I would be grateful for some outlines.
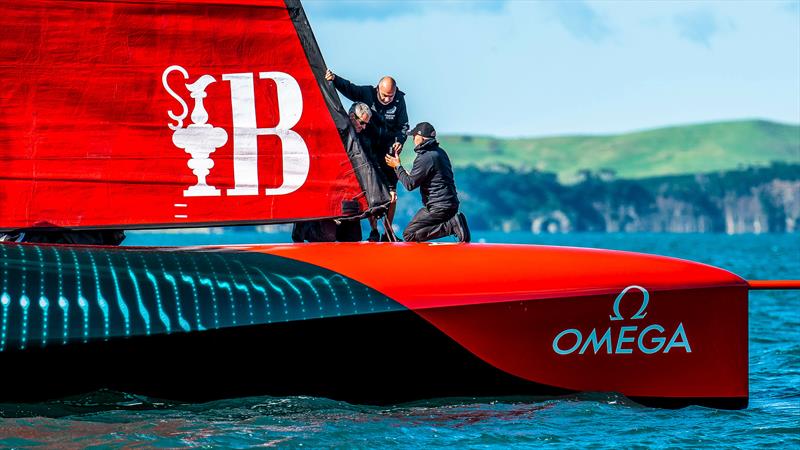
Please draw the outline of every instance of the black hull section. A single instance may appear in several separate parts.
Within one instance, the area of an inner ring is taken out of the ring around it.
[[[568,391],[532,383],[498,370],[479,359],[411,311],[392,312],[279,323],[157,336],[131,338],[8,352],[0,355],[0,364],[4,369],[4,379],[0,387],[0,398],[4,402],[31,402],[94,391],[103,388],[172,400],[198,402],[227,398],[260,395],[283,396],[310,395],[363,404],[389,404],[429,398],[457,396],[560,395]]]

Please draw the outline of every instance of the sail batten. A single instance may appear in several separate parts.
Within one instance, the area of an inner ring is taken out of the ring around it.
[[[361,211],[388,202],[388,194],[375,180],[374,168],[368,164],[335,93],[323,79],[324,63],[299,2],[278,0],[102,1],[34,0],[26,2],[0,4],[0,76],[4,81],[4,93],[0,95],[0,158],[5,168],[0,174],[0,231],[41,226],[80,229],[119,228],[150,228],[275,223],[344,216],[343,205],[361,197]]]

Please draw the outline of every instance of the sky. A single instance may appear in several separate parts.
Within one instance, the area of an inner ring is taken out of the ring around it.
[[[411,122],[430,121],[440,133],[518,137],[575,134],[610,134],[672,125],[754,118],[800,124],[800,0],[720,1],[476,1],[360,1],[304,0],[304,7],[329,69],[356,83],[374,85],[382,75],[393,75],[406,96]]]

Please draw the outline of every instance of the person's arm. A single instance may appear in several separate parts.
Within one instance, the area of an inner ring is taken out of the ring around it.
[[[398,156],[402,150],[403,145],[407,138],[406,134],[409,129],[407,110],[405,104],[404,98],[400,98],[402,100],[398,102],[397,123],[399,125],[399,129],[395,130],[389,137],[392,142],[391,151]]]
[[[427,155],[418,155],[414,162],[411,173],[407,172],[407,170],[400,165],[400,161],[398,157],[387,155],[385,158],[389,166],[393,168],[398,178],[399,182],[403,184],[408,191],[412,191],[418,187],[429,178],[433,163]]]
[[[336,89],[349,100],[355,102],[363,102],[367,103],[370,101],[370,97],[373,88],[369,86],[359,86],[354,84],[340,76],[333,74],[333,84]]]
[[[398,143],[402,146],[405,142],[407,138],[406,134],[410,128],[408,116],[405,101],[403,97],[401,104],[399,105],[398,120],[398,124],[400,124],[400,128],[397,132],[395,137]]]

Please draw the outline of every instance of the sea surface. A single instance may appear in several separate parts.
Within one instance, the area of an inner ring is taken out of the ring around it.
[[[178,404],[124,393],[101,391],[50,403],[0,405],[0,447],[202,447],[241,448],[265,446],[317,448],[344,447],[375,448],[457,447],[461,448],[557,446],[575,448],[663,447],[680,448],[707,446],[729,448],[800,447],[800,291],[756,291],[750,295],[750,407],[744,410],[727,411],[698,407],[668,410],[643,407],[613,393],[581,394],[558,398],[478,398],[438,399],[384,407],[355,405],[323,398],[297,397],[259,397],[225,400],[204,404]],[[800,235],[575,234],[542,236],[525,233],[475,233],[474,240],[608,248],[653,253],[698,261],[725,268],[747,279],[800,279]],[[263,234],[227,231],[220,234],[172,234],[130,233],[126,245],[188,245],[227,243],[288,242],[288,233]],[[1,367],[6,376],[14,369]]]

